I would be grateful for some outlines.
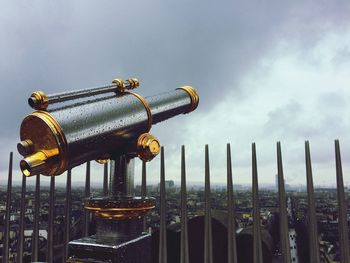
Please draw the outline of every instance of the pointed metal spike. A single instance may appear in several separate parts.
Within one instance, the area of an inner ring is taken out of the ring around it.
[[[166,199],[165,178],[165,174],[164,153],[164,147],[161,147],[161,153],[160,174],[160,226],[159,247],[159,263],[167,263],[167,248],[166,229]]]
[[[32,262],[37,262],[38,260],[39,239],[39,222],[40,204],[40,174],[36,175],[35,197],[34,219],[33,223],[33,227],[32,246],[32,254],[31,258]]]
[[[185,153],[185,146],[183,145],[181,149],[181,240],[180,263],[189,263],[188,239],[187,215],[187,199],[186,178],[186,174]]]
[[[9,262],[9,243],[10,223],[10,214],[11,208],[12,188],[12,179],[13,159],[13,152],[10,152],[9,162],[8,175],[7,193],[6,202],[5,220],[4,229],[3,250],[3,262]]]
[[[345,198],[342,167],[340,148],[339,142],[337,139],[335,142],[336,170],[337,184],[338,210],[339,208],[339,235],[340,239],[341,259],[341,263],[350,262],[349,249],[348,231],[347,216],[347,203]]]
[[[85,198],[89,198],[90,196],[90,161],[86,162],[86,173],[85,190]],[[85,237],[89,235],[90,214],[86,209],[85,209],[84,210],[84,225],[83,236]]]
[[[286,196],[284,183],[283,164],[282,160],[281,145],[279,141],[277,144],[277,160],[278,180],[278,184],[279,206],[279,214],[280,236],[281,250],[282,254],[283,262],[288,263],[292,262],[291,261],[289,234],[288,223],[286,203]]]
[[[147,193],[146,175],[146,162],[144,161],[142,161],[142,175],[141,192],[141,196],[142,198],[146,197]]]
[[[236,237],[235,216],[235,205],[233,197],[233,189],[232,170],[231,151],[230,144],[227,144],[227,188],[228,216],[228,263],[237,263],[237,254]]]
[[[104,173],[103,188],[103,196],[107,196],[108,194],[108,163],[105,163],[104,166]]]
[[[54,262],[53,261],[53,254],[54,256],[53,250],[54,242],[53,244],[54,226],[54,221],[55,195],[55,177],[53,174],[51,177],[50,184],[49,203],[49,217],[48,230],[47,249],[47,254],[46,261],[50,263]]]
[[[22,176],[22,180],[21,199],[20,210],[19,229],[19,237],[18,242],[17,257],[18,255],[17,261],[18,263],[22,263],[23,262],[24,242],[24,223],[26,204],[26,197],[25,199],[26,191],[26,177],[23,173]]]
[[[258,187],[258,177],[257,168],[256,147],[254,142],[252,145],[252,173],[253,207],[253,262],[256,263],[263,263],[262,250],[261,230],[260,221],[260,210],[259,206]]]
[[[71,170],[67,170],[66,193],[65,212],[65,227],[64,236],[63,253],[62,262],[65,263],[68,257],[68,244],[70,240],[70,235],[71,215]]]
[[[308,224],[309,234],[310,262],[320,263],[320,251],[318,238],[317,225],[316,211],[315,207],[314,190],[312,170],[311,158],[309,142],[307,140],[305,143],[305,152],[306,172],[307,182],[308,204]]]
[[[209,153],[209,149],[208,145],[205,145],[205,226],[204,247],[204,263],[213,263],[213,256],[212,235],[211,213],[211,202],[210,181],[210,174]]]

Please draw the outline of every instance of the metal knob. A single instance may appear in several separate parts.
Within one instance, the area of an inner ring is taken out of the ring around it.
[[[148,133],[144,133],[139,136],[137,143],[137,153],[140,159],[147,162],[152,160],[153,158],[159,154],[160,150],[160,143],[157,138]]]

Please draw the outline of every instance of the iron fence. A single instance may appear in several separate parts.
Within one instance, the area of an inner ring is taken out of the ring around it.
[[[71,238],[70,234],[72,210],[71,198],[72,182],[71,183],[72,173],[70,169],[67,173],[64,216],[64,234],[63,243],[60,247],[54,244],[54,215],[55,193],[55,176],[50,177],[49,212],[47,232],[46,262],[54,262],[58,249],[63,254],[62,262],[66,262],[68,255],[68,243]],[[23,262],[24,242],[24,228],[26,181],[26,177],[22,176],[19,228],[19,233],[15,258],[10,258],[9,244],[10,240],[10,224],[12,189],[13,154],[11,151],[9,161],[6,207],[3,230],[3,245],[2,262]],[[347,215],[347,205],[345,197],[341,157],[339,141],[335,140],[335,158],[337,190],[339,221],[339,238],[341,257],[341,263],[350,263]],[[310,262],[320,263],[320,252],[315,205],[314,190],[311,159],[309,142],[305,141],[305,158],[308,200],[308,217],[310,256]],[[280,142],[277,142],[277,153],[278,189],[281,253],[283,262],[288,263],[292,262],[288,234],[288,225],[282,155]],[[227,209],[228,213],[227,230],[227,239],[228,243],[227,258],[229,263],[238,263],[235,220],[235,199],[233,193],[233,187],[231,153],[230,145],[227,143]],[[253,229],[253,263],[263,263],[262,243],[260,219],[257,158],[255,142],[252,146],[252,169]],[[209,147],[205,144],[205,202],[204,247],[204,263],[214,263],[213,255],[211,201]],[[180,263],[189,263],[189,247],[187,217],[187,200],[186,179],[185,146],[181,147],[181,228]],[[158,258],[160,263],[166,263],[168,258],[167,253],[166,208],[166,200],[164,150],[162,146],[160,160],[160,221]],[[39,243],[40,187],[40,176],[37,174],[35,186],[35,200],[31,254],[32,263],[38,261]],[[86,162],[85,198],[90,196],[90,162]],[[142,163],[142,176],[141,195],[146,197],[146,162]],[[86,237],[89,233],[89,216],[86,211],[83,216],[83,229],[82,234]],[[103,194],[108,195],[108,167],[105,163],[103,181]]]

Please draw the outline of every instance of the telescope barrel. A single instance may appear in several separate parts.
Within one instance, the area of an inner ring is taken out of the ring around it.
[[[36,174],[53,175],[58,175],[89,160],[105,159],[126,154],[138,155],[142,159],[148,161],[158,154],[160,146],[158,140],[148,133],[152,125],[180,114],[184,114],[192,111],[197,107],[199,100],[198,95],[193,87],[187,86],[168,92],[145,98],[135,93],[127,91],[118,94],[112,93],[102,97],[97,95],[109,90],[113,86],[105,86],[101,90],[95,89],[88,92],[79,91],[67,93],[63,95],[48,96],[52,103],[56,103],[89,96],[89,100],[75,102],[50,110],[38,110],[25,117],[21,125],[20,133],[21,141],[18,145],[18,150],[24,157],[19,164],[24,175],[31,176]]]

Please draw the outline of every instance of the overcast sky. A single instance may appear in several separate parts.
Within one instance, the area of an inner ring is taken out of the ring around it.
[[[204,144],[209,143],[212,182],[225,182],[226,143],[230,141],[232,148],[234,182],[239,183],[251,183],[251,143],[256,141],[259,167],[259,183],[274,183],[276,171],[275,143],[281,140],[286,182],[293,184],[305,184],[304,141],[309,139],[311,146],[315,184],[335,184],[334,155],[334,139],[340,139],[343,160],[345,181],[350,181],[350,1],[188,1],[183,0],[171,1],[10,1],[2,2],[0,10],[0,77],[1,83],[0,110],[1,114],[0,139],[0,176],[4,181],[7,171],[8,152],[15,151],[19,137],[19,126],[23,117],[32,111],[26,102],[31,92],[40,89],[50,93],[84,88],[109,83],[114,78],[138,77],[141,82],[140,94],[147,96],[174,89],[183,85],[193,85],[200,93],[200,104],[197,110],[191,114],[179,116],[153,127],[153,133],[166,148],[166,178],[179,181],[180,145],[186,144],[189,181],[204,181]],[[159,156],[149,166],[149,181],[159,181]],[[93,164],[93,180],[101,182],[102,167]],[[73,180],[83,181],[83,169],[78,168],[73,171]],[[18,167],[19,156],[16,152],[15,177],[20,178]],[[136,165],[136,181],[140,181],[140,166]],[[59,180],[64,181],[64,174]]]

